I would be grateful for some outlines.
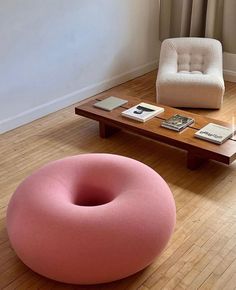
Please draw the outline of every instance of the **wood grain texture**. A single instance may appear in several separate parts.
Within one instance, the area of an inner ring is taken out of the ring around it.
[[[106,139],[100,138],[98,132],[98,122],[74,115],[74,105],[0,136],[0,289],[67,289],[126,290],[192,289],[234,289],[236,282],[236,166],[233,162],[230,167],[213,161],[206,162],[198,171],[189,171],[184,165],[186,155],[184,151],[127,132],[121,131]],[[176,202],[177,212],[177,222],[174,235],[162,255],[149,267],[133,276],[122,280],[104,285],[88,286],[79,286],[67,285],[49,280],[34,273],[19,261],[9,244],[5,224],[6,207],[13,192],[19,183],[27,176],[44,164],[50,161],[72,155],[90,152],[102,152],[119,154],[136,159],[150,166],[155,170],[167,181],[173,193]],[[96,97],[104,96],[108,93],[120,97],[124,95],[134,96],[145,100],[154,101],[156,72],[153,72],[114,88]],[[226,82],[226,91],[222,110],[190,110],[194,113],[199,113],[207,117],[218,119],[224,122],[231,122],[232,118],[236,113],[236,84]]]
[[[122,116],[121,113],[125,109],[129,108],[140,103],[140,99],[136,99],[128,96],[123,95],[122,97],[127,99],[128,103],[110,112],[99,109],[94,106],[98,99],[103,99],[104,97],[92,100],[75,107],[75,113],[82,116],[98,121],[103,126],[100,126],[100,136],[104,137],[103,130],[104,126],[110,127],[110,131],[107,130],[107,138],[112,130],[112,127],[126,130],[176,147],[187,151],[190,156],[198,156],[202,159],[211,159],[230,165],[236,158],[236,141],[232,139],[227,140],[224,144],[219,145],[208,142],[194,137],[194,134],[202,127],[209,123],[216,123],[220,125],[224,125],[228,127],[232,127],[231,124],[184,111],[161,105],[165,110],[164,112],[156,116],[147,122],[143,123]],[[193,125],[186,128],[182,132],[177,132],[161,127],[161,122],[169,118],[177,113],[183,115],[192,117],[195,121]],[[194,162],[195,166],[190,166],[188,161],[188,169],[196,169],[199,162]]]

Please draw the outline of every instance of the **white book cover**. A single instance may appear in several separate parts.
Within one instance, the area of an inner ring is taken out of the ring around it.
[[[163,112],[164,112],[164,108],[155,106],[147,103],[143,103],[143,102],[126,110],[122,112],[122,116],[126,117],[142,122],[144,122]]]
[[[233,133],[232,129],[216,124],[212,123],[210,123],[208,124],[195,133],[195,137],[209,141],[217,144],[221,144],[225,141],[231,137],[232,137]]]

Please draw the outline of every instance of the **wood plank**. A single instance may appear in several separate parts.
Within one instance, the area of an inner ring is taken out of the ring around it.
[[[119,129],[115,127],[110,126],[107,124],[101,121],[99,123],[99,134],[101,138],[107,138],[111,136],[117,132],[119,131]]]
[[[202,164],[206,162],[206,159],[203,158],[194,154],[195,153],[188,152],[187,155],[187,168],[191,169],[192,170],[198,169]]]
[[[75,113],[77,114],[103,123],[110,127],[118,128],[130,131],[137,134],[162,142],[175,147],[189,151],[191,156],[199,156],[198,161],[200,162],[195,162],[195,166],[188,165],[188,167],[193,169],[197,168],[197,164],[201,164],[200,159],[211,159],[230,165],[236,158],[236,142],[233,140],[227,140],[224,144],[220,145],[215,144],[198,139],[193,136],[197,129],[193,127],[189,127],[180,132],[177,132],[161,127],[161,123],[163,119],[163,115],[167,112],[168,116],[173,115],[173,112],[177,111],[181,114],[182,111],[166,107],[165,106],[166,111],[155,117],[145,123],[138,122],[134,120],[121,116],[121,112],[125,109],[141,101],[130,97],[126,97],[129,101],[128,103],[110,112],[104,111],[93,106],[98,100],[91,100],[75,108]],[[190,114],[196,120],[200,120],[202,117],[195,114]],[[204,118],[204,122],[208,121],[213,122],[210,118]],[[218,122],[222,125],[221,121]]]
[[[186,154],[180,150],[149,139],[122,131],[108,139],[101,139],[98,135],[98,126],[97,122],[73,114],[74,105],[64,109],[4,134],[0,136],[0,266],[0,289],[26,289],[24,287],[32,289],[86,289],[102,290],[171,289],[196,289],[196,286],[203,289],[216,289],[216,285],[223,289],[236,285],[236,269],[235,265],[236,253],[236,164],[232,163],[230,167],[214,162],[209,161],[196,171],[187,170],[183,164]],[[20,262],[9,246],[5,219],[8,201],[18,184],[28,175],[41,166],[50,161],[72,155],[87,153],[100,152],[115,153],[136,159],[150,166],[164,178],[170,187],[176,202],[177,212],[177,223],[173,237],[164,251],[149,267],[133,276],[116,282],[101,285],[89,286],[83,286],[65,285],[34,274]],[[95,99],[113,94],[118,97],[133,96],[144,101],[155,101],[155,89],[156,71],[123,84],[92,98]],[[220,110],[186,110],[225,122],[231,123],[236,110],[236,84],[226,82],[226,89],[223,106]]]
[[[190,127],[195,129],[198,130],[200,129],[209,123],[213,123],[233,129],[233,124],[218,119],[210,118],[209,117],[190,112],[185,110],[184,112],[183,110],[176,108],[174,108],[160,104],[158,104],[154,102],[148,101],[148,103],[164,108],[165,111],[157,116],[155,117],[162,120],[166,120],[171,117],[175,114],[178,114],[190,117],[194,119],[194,123],[189,126]],[[140,102],[140,99],[130,96],[125,96],[121,96],[129,102],[121,106],[123,109],[127,109],[133,106],[134,106]],[[96,101],[100,101],[108,97],[108,95],[102,95],[104,96],[99,97],[101,96],[96,97]]]

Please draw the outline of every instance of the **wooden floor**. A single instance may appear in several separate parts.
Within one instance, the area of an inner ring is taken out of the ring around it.
[[[210,161],[197,171],[187,170],[185,164],[186,152],[125,132],[120,132],[108,139],[100,139],[98,135],[98,124],[91,120],[74,115],[74,106],[72,106],[0,136],[0,289],[98,289],[102,290],[135,289],[145,290],[152,289],[236,289],[236,162],[229,167]],[[9,243],[5,226],[6,207],[13,192],[19,183],[34,170],[52,160],[88,152],[101,152],[114,153],[130,157],[139,160],[155,169],[168,183],[173,193],[177,208],[177,223],[173,237],[163,254],[149,267],[136,275],[120,281],[104,285],[92,286],[77,286],[61,284],[44,278],[34,273],[21,263],[15,255]],[[109,93],[119,96],[131,95],[148,100],[154,100],[156,71],[143,76],[112,89]],[[236,116],[236,84],[226,82],[226,90],[223,108],[219,110],[195,110],[195,112],[230,122],[234,113]]]

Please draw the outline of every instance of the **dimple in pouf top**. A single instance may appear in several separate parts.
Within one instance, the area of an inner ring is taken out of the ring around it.
[[[21,183],[15,192],[9,204],[7,214],[7,228],[10,241],[19,258],[29,267],[36,272],[49,278],[66,283],[81,284],[91,284],[108,282],[123,278],[135,273],[149,265],[163,250],[171,236],[175,223],[175,205],[171,191],[165,181],[151,168],[133,159],[111,154],[85,154],[66,158],[50,163],[34,173]]]

